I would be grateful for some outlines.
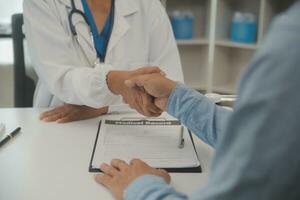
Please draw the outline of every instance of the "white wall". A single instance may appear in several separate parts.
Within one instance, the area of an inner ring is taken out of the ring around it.
[[[0,0],[0,19],[10,19],[11,15],[18,12],[22,12],[22,4],[23,0]]]

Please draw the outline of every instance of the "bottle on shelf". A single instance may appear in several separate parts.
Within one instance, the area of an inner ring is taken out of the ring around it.
[[[244,43],[251,44],[256,43],[257,33],[257,21],[255,15],[251,13],[247,13],[235,12],[232,20],[231,31],[231,40],[234,42]]]
[[[192,11],[186,10],[182,11],[176,10],[172,12],[170,18],[171,18],[171,22],[175,37],[178,40],[188,40],[193,39],[194,33],[194,15]]]

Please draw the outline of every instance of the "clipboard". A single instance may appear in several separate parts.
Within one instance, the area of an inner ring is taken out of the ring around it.
[[[100,173],[102,172],[100,168],[98,167],[93,167],[93,162],[98,141],[100,133],[101,126],[102,124],[102,120],[99,121],[98,127],[94,144],[93,148],[89,165],[89,170],[87,170],[91,173]],[[202,171],[201,165],[195,167],[179,168],[175,168],[177,167],[171,168],[160,168],[163,169],[170,173],[201,173]],[[196,149],[191,131],[189,130],[188,129],[189,136],[191,140],[193,148],[194,151],[199,162],[199,157],[197,152]]]

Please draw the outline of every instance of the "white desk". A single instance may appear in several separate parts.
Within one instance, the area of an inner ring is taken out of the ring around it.
[[[93,179],[92,174],[88,172],[88,168],[99,119],[95,119],[66,124],[46,123],[39,121],[38,118],[41,109],[0,109],[0,121],[5,123],[8,131],[20,126],[22,129],[21,133],[0,149],[0,200],[82,200],[86,199],[93,200],[108,200],[113,199],[111,195],[104,187],[97,184]],[[172,174],[172,185],[180,191],[188,193],[203,186],[207,182],[208,168],[208,163],[213,152],[211,148],[196,139],[196,145],[202,165],[204,173],[198,174]]]

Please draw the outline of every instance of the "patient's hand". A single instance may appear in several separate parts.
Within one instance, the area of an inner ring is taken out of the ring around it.
[[[104,174],[99,174],[95,176],[96,181],[109,189],[115,197],[119,200],[123,199],[124,194],[124,190],[137,178],[144,175],[153,175],[158,176],[164,179],[166,183],[170,183],[171,178],[169,174],[165,170],[159,169],[155,169],[151,167],[144,162],[140,160],[136,159],[132,160],[128,165],[124,160],[115,159],[111,161],[111,165],[105,164],[101,164],[101,169]]]
[[[155,98],[155,105],[161,109],[166,110],[168,99],[170,95],[176,86],[176,82],[173,81],[158,73],[154,74],[155,73],[151,74],[147,74],[139,76],[126,80],[125,83],[129,88],[138,87],[144,88],[145,91],[149,94]]]
[[[125,80],[134,78],[141,75],[155,73],[162,73],[158,67],[145,67],[137,70],[131,71],[112,71],[108,73],[107,78],[107,83],[110,90],[115,94],[122,96],[125,103],[129,104],[129,106],[145,116],[154,117],[161,115],[162,110],[157,107],[154,103],[154,98],[144,91],[145,90],[141,87],[136,86],[128,87],[125,84]]]
[[[104,107],[99,109],[92,108],[85,106],[74,105],[68,104],[63,105],[65,106],[58,107],[46,112],[44,112],[40,115],[40,119],[46,122],[50,122],[65,123],[82,120],[97,117],[107,113],[108,111],[108,107]]]

